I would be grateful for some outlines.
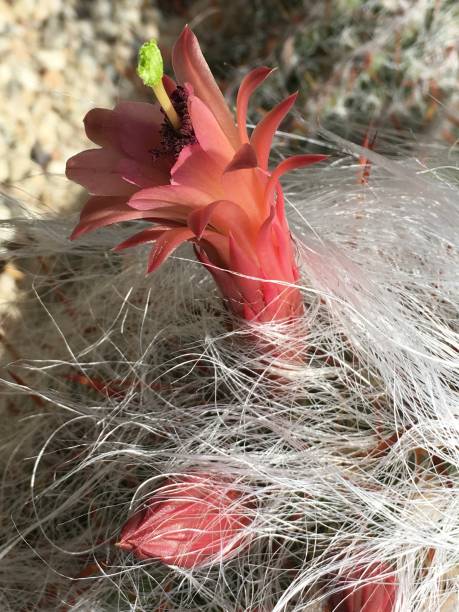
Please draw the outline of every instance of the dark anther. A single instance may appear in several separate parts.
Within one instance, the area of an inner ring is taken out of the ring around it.
[[[154,159],[166,155],[172,155],[174,159],[177,159],[181,151],[185,146],[196,143],[197,141],[193,128],[187,105],[187,99],[188,95],[184,87],[178,86],[170,96],[173,105],[181,121],[181,127],[177,130],[174,128],[166,115],[160,128],[161,140],[161,144],[156,148],[151,151]]]

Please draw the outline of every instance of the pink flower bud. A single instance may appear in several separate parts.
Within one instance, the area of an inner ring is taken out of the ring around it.
[[[375,563],[368,566],[360,566],[339,581],[345,588],[331,596],[328,603],[330,612],[392,612],[395,608],[397,585],[396,579],[389,566],[383,563]]]
[[[230,487],[228,483],[208,475],[187,475],[178,479],[170,480],[149,500],[147,508],[137,513],[130,518],[122,529],[120,540],[117,546],[127,551],[132,551],[138,559],[158,559],[164,563],[184,568],[199,567],[226,559],[235,554],[237,550],[247,539],[244,529],[250,522],[246,506],[241,502],[240,493]]]

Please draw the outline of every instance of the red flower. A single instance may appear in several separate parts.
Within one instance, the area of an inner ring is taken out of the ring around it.
[[[127,521],[122,530],[118,547],[132,552],[140,559],[158,559],[164,563],[184,568],[198,567],[223,560],[233,555],[246,538],[243,532],[250,522],[246,509],[240,501],[240,494],[226,483],[205,475],[189,475],[177,480],[171,480],[149,500],[147,509],[137,513]]]
[[[329,602],[330,612],[392,612],[395,608],[397,589],[396,577],[391,572],[389,566],[383,563],[375,563],[368,566],[358,568],[340,580],[344,588],[330,597]]]
[[[185,27],[173,50],[173,65],[180,87],[164,76],[163,82],[180,121],[175,129],[156,105],[129,102],[118,104],[114,110],[94,109],[85,118],[86,134],[102,148],[80,153],[67,162],[67,176],[86,187],[93,195],[85,205],[72,238],[106,225],[133,219],[146,219],[154,224],[116,247],[121,249],[153,241],[147,271],[154,271],[183,241],[193,241],[198,258],[214,277],[230,309],[237,315],[249,320],[266,321],[291,319],[302,313],[302,296],[295,286],[298,277],[279,179],[285,172],[323,160],[324,155],[301,155],[284,160],[272,171],[267,167],[274,134],[295,101],[295,93],[268,112],[249,137],[246,128],[246,115],[250,96],[272,71],[264,67],[255,69],[244,78],[237,97],[237,126],[205,61],[196,38],[190,29]]]

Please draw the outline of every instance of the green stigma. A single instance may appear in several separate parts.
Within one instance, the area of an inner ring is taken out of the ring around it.
[[[153,39],[148,42],[144,43],[139,50],[138,57],[137,73],[146,86],[155,87],[161,82],[163,75],[163,60],[159,49],[155,39]]]

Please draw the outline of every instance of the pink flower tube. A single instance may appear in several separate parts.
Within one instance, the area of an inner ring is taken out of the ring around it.
[[[72,235],[73,239],[98,228],[123,221],[142,219],[152,224],[118,246],[118,250],[152,242],[147,271],[154,272],[182,242],[192,241],[197,256],[213,276],[229,309],[243,319],[262,322],[288,320],[302,315],[302,295],[295,285],[299,277],[284,209],[284,199],[279,179],[288,171],[324,160],[324,155],[300,155],[286,159],[272,170],[268,164],[274,134],[294,103],[297,94],[291,95],[266,114],[249,136],[245,127],[250,96],[272,71],[264,67],[256,68],[243,79],[237,97],[237,125],[205,61],[196,38],[186,26],[173,49],[173,66],[179,85],[166,76],[162,78],[163,91],[177,121],[175,128],[156,103],[122,102],[113,110],[92,109],[85,118],[86,134],[101,148],[81,152],[67,161],[67,176],[85,187],[91,194],[81,213],[80,220]]]

